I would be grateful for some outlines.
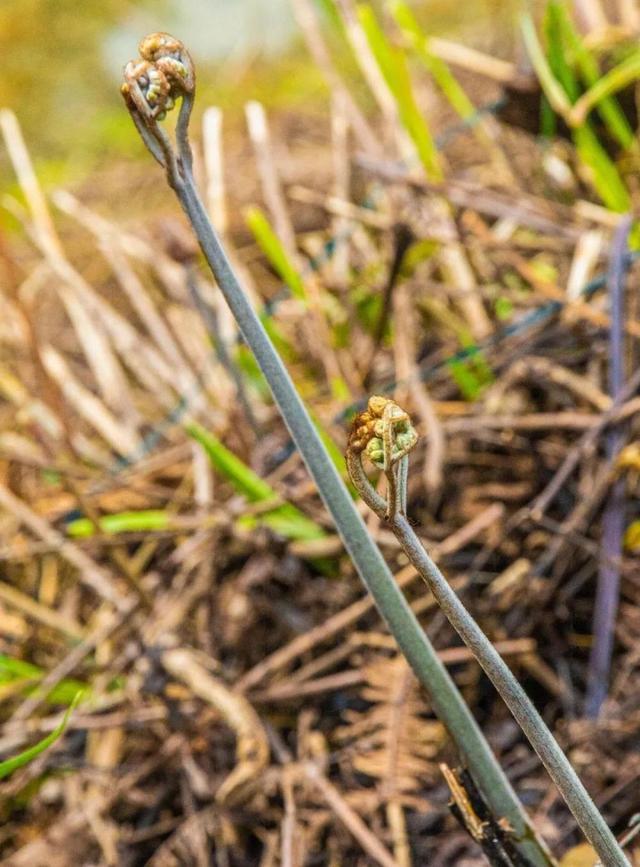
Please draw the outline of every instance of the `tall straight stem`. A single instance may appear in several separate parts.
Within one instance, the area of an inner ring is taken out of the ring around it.
[[[441,572],[425,550],[405,515],[398,513],[392,519],[391,526],[405,553],[427,583],[433,595],[449,621],[472,652],[499,693],[540,758],[585,835],[606,867],[630,867],[629,862],[614,836],[560,747],[526,694],[506,664],[452,589]]]
[[[597,718],[608,692],[620,591],[620,568],[618,562],[622,554],[625,520],[625,479],[619,478],[614,483],[602,517],[601,556],[594,609],[593,626],[594,639],[589,661],[585,714],[591,718]],[[614,236],[607,278],[610,299],[611,319],[609,342],[609,391],[613,401],[619,399],[624,387],[624,292],[627,269],[626,257],[629,234],[633,219],[628,215],[620,223]],[[624,432],[618,426],[606,432],[606,457],[613,463],[624,442]]]
[[[381,614],[418,679],[429,695],[434,710],[447,729],[495,815],[506,819],[514,830],[514,838],[521,854],[533,865],[543,867],[555,863],[544,846],[537,837],[517,797],[468,708],[402,594],[380,552],[372,540],[356,507],[325,449],[284,365],[242,288],[211,224],[193,183],[191,173],[186,171],[174,186],[182,206],[193,227],[205,257],[248,345],[256,357],[294,442],[299,450],[364,584],[372,595]]]

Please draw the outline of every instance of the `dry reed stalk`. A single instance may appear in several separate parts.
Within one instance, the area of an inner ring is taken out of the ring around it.
[[[446,457],[446,439],[443,427],[425,385],[420,382],[418,366],[416,362],[417,348],[415,329],[416,313],[413,301],[413,287],[405,282],[397,287],[394,294],[394,320],[397,333],[402,335],[402,339],[394,341],[394,353],[396,360],[396,379],[409,384],[400,390],[411,396],[412,402],[415,406],[427,439],[426,452],[423,469],[423,476],[425,488],[430,497],[438,498],[441,492],[444,479],[444,464]],[[405,399],[398,395],[399,402],[405,403]]]
[[[0,392],[4,399],[17,408],[20,417],[27,421],[34,421],[47,436],[57,440],[62,438],[64,431],[63,423],[50,407],[42,401],[33,397],[23,384],[11,371],[0,366]]]
[[[636,0],[617,0],[618,13],[621,23],[633,33],[637,35],[640,30],[640,9],[637,4]]]
[[[137,451],[141,441],[126,427],[119,422],[107,408],[105,404],[79,382],[60,353],[51,346],[46,344],[42,353],[43,362],[48,373],[61,390],[69,404],[106,440],[115,451],[122,455]]]
[[[100,846],[106,864],[115,867],[119,862],[118,845],[120,841],[121,830],[118,824],[107,817],[105,809],[110,782],[110,772],[115,770],[121,763],[125,745],[125,732],[122,727],[116,726],[99,731],[88,732],[85,750],[85,758],[89,766],[98,770],[98,775],[84,786],[80,794],[80,798],[87,816],[88,824]],[[95,656],[96,664],[105,670],[109,669],[113,653],[112,644],[108,637],[96,645]],[[94,625],[97,628],[110,626],[110,613],[103,610],[99,614]]]
[[[25,614],[30,618],[52,629],[60,632],[74,641],[81,641],[84,635],[84,629],[75,619],[33,599],[12,586],[0,581],[0,600]]]
[[[382,152],[381,144],[377,135],[358,106],[335,66],[323,38],[311,0],[291,0],[295,17],[304,37],[308,48],[316,64],[323,74],[333,94],[339,94],[345,103],[353,130],[360,146],[367,153],[380,156]]]
[[[276,233],[288,256],[299,274],[304,273],[304,266],[297,248],[295,232],[284,194],[280,177],[272,149],[271,138],[265,111],[260,103],[253,101],[246,105],[246,118],[256,160],[263,197],[274,224]],[[307,297],[305,304],[309,309],[311,318],[302,317],[301,326],[312,353],[324,366],[327,381],[330,386],[344,380],[338,357],[333,346],[331,331],[324,308],[322,293],[316,277],[313,273],[308,273],[303,279]]]
[[[607,31],[610,27],[605,10],[600,0],[573,0],[573,8],[576,19],[579,25],[584,32],[590,35]]]
[[[282,187],[282,183],[273,151],[272,140],[264,107],[258,101],[251,101],[244,106],[247,126],[252,144],[262,192],[265,203],[273,221],[275,231],[289,256],[299,268],[300,264],[295,232]]]
[[[254,435],[259,435],[260,426],[235,359],[235,352],[239,337],[238,329],[234,319],[220,292],[200,278],[191,267],[187,280],[194,303],[206,323],[210,336],[215,343],[217,355],[229,381],[227,390],[229,402],[234,391]],[[235,270],[240,274],[253,305],[257,310],[262,304],[250,271],[238,256],[229,233],[227,191],[224,173],[223,114],[220,108],[210,107],[204,111],[202,126],[206,194],[205,199],[207,209],[213,222],[224,241]],[[221,401],[223,405],[226,401],[224,396]]]
[[[552,385],[559,385],[574,394],[577,399],[590,403],[600,412],[607,410],[612,404],[611,398],[584,376],[578,374],[568,368],[542,356],[528,355],[515,361],[489,390],[483,399],[486,410],[498,414],[505,394],[515,384],[528,379],[532,379],[540,383],[542,387],[548,388]]]
[[[242,265],[230,244],[227,193],[224,169],[223,116],[222,110],[216,107],[209,107],[203,112],[202,127],[202,143],[206,176],[206,194],[205,199],[208,211],[214,225],[231,248],[231,255],[255,304],[258,297],[256,289],[248,269]],[[218,292],[212,292],[206,300],[213,305],[219,325],[221,335],[229,351],[237,339],[238,330],[230,311]]]
[[[121,288],[141,321],[154,341],[159,352],[166,356],[169,362],[176,370],[183,388],[188,380],[192,378],[192,373],[187,367],[184,359],[178,349],[175,337],[169,329],[163,316],[158,310],[147,289],[130,264],[122,249],[120,236],[114,225],[84,206],[74,197],[64,190],[57,190],[52,197],[54,204],[62,211],[72,217],[93,234],[107,262],[110,266]]]
[[[343,94],[333,94],[331,106],[331,129],[333,181],[333,196],[336,200],[346,202],[350,201],[351,173],[351,163],[349,149],[349,139],[351,127],[348,112],[348,106]],[[335,248],[331,268],[332,279],[339,289],[346,289],[348,279],[350,253],[348,244],[342,243]],[[341,239],[347,236],[352,230],[352,223],[345,216],[332,220],[332,234],[334,238]]]
[[[228,213],[226,197],[226,187],[224,173],[224,150],[222,138],[223,120],[223,113],[221,109],[214,106],[206,109],[203,114],[202,123],[203,151],[206,174],[206,184],[205,199],[208,211],[213,223],[220,234],[225,238],[228,233]]]
[[[502,84],[510,84],[517,80],[519,76],[518,68],[515,64],[497,58],[466,46],[438,37],[431,37],[429,41],[429,47],[435,56],[449,64],[460,67],[476,74],[487,77]]]
[[[576,244],[575,251],[566,285],[566,296],[571,302],[578,299],[583,288],[592,277],[595,268],[600,258],[605,238],[601,230],[596,229],[585,232]]]
[[[129,424],[135,425],[136,416],[126,380],[99,319],[95,317],[96,307],[96,297],[93,290],[66,259],[56,232],[15,115],[7,109],[0,111],[0,125],[12,164],[30,210],[34,231],[34,240],[45,259],[60,282],[55,285],[76,332],[77,336],[105,399],[113,409],[123,415]]]
[[[393,228],[394,222],[393,218],[380,210],[375,210],[354,204],[349,200],[332,195],[326,195],[301,185],[293,185],[288,191],[290,198],[296,201],[321,207],[331,214],[350,224],[356,223],[360,226],[369,227],[381,230],[389,230]]]
[[[602,429],[602,416],[596,414],[568,411],[553,413],[534,413],[522,415],[507,414],[493,415],[478,415],[471,419],[454,419],[443,424],[448,434],[486,430],[497,430],[532,431],[553,430],[584,431],[588,433],[599,433]],[[640,399],[635,399],[627,404],[625,408],[614,414],[615,420],[623,420],[637,414],[640,404]]]
[[[26,503],[17,497],[5,485],[0,485],[0,505],[44,541],[63,558],[78,570],[79,580],[93,590],[96,594],[114,605],[120,610],[126,609],[129,604],[127,597],[123,595],[113,575],[97,564],[74,543],[68,540],[45,520],[32,511]]]
[[[126,246],[125,237],[111,224],[80,203],[66,191],[57,191],[53,198],[56,205],[63,211],[91,230],[98,238],[107,239],[107,247],[112,253],[111,264],[125,291],[156,344],[155,347],[142,338],[135,328],[100,298],[98,304],[103,321],[116,346],[133,374],[148,392],[155,395],[162,406],[167,407],[173,405],[174,399],[171,393],[165,386],[169,386],[179,393],[192,393],[198,380],[181,353],[178,340],[165,320],[166,314],[159,315],[141,282],[122,253]],[[199,394],[196,403],[203,407],[203,396]],[[203,336],[203,346],[207,339]]]

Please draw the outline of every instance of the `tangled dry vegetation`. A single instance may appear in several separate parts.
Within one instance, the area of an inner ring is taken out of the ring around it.
[[[78,689],[85,691],[62,739],[0,786],[2,865],[334,865],[466,865],[485,863],[448,808],[456,755],[362,588],[216,291],[199,268],[187,227],[173,218],[112,222],[108,190],[57,191],[48,201],[42,195],[15,117],[4,112],[0,124],[22,196],[8,202],[24,232],[2,239],[1,485],[1,752],[12,755],[52,730]],[[385,390],[410,409],[422,435],[409,482],[409,513],[432,554],[535,701],[618,835],[639,807],[640,639],[638,544],[631,531],[618,569],[623,579],[609,697],[597,722],[582,718],[604,505],[614,487],[637,504],[638,373],[615,404],[607,387],[610,317],[603,280],[582,291],[606,267],[619,217],[588,200],[566,146],[545,154],[526,133],[506,129],[490,117],[448,139],[446,179],[434,184],[383,155],[406,144],[390,117],[373,131],[337,92],[330,123],[298,128],[299,150],[272,134],[260,105],[247,110],[255,163],[224,170],[219,113],[206,112],[198,165],[210,212],[266,318],[318,423],[342,451],[346,441],[346,412],[373,391]],[[385,526],[369,514],[370,529],[545,838],[560,852],[578,841],[575,825],[499,699],[435,606]],[[275,246],[259,210],[248,214],[261,251],[229,215],[226,187],[236,203],[235,170],[253,176],[280,244]],[[638,269],[630,265],[624,326],[626,364],[637,368]],[[623,421],[614,455],[604,447],[610,421]]]

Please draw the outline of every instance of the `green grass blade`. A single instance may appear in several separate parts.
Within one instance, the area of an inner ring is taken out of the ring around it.
[[[170,527],[171,515],[166,510],[143,510],[141,511],[129,511],[103,516],[97,521],[99,531],[108,534],[116,534],[130,532],[144,532],[163,531]],[[87,538],[93,536],[96,531],[95,523],[88,518],[79,518],[68,523],[66,528],[68,535],[77,538]]]
[[[196,423],[191,423],[186,426],[187,433],[203,447],[214,469],[230,481],[234,488],[241,493],[252,503],[279,498],[277,494],[272,487],[255,473],[235,455],[220,442],[217,437]]]
[[[427,314],[454,334],[459,345],[464,352],[465,357],[453,357],[447,364],[450,373],[465,399],[474,401],[478,398],[486,386],[494,382],[495,378],[493,372],[482,351],[475,342],[471,333],[464,322],[451,310],[444,304],[431,299],[424,299],[422,305]]]
[[[561,86],[571,104],[578,98],[580,91],[578,79],[569,61],[566,43],[564,37],[565,29],[561,22],[559,4],[552,1],[547,4],[543,24],[544,34],[546,39],[547,57],[551,71]]]
[[[624,212],[630,208],[630,195],[615,165],[589,125],[585,123],[572,129],[572,137],[580,160],[587,170],[593,187],[607,207],[618,212]],[[565,100],[573,104],[580,94],[580,86],[577,77],[569,62],[570,51],[563,36],[570,35],[564,22],[561,6],[552,0],[547,6],[544,24],[549,60],[544,59],[548,72],[557,86],[563,91]],[[552,105],[558,110],[552,99],[549,82],[541,77],[543,70],[536,64],[537,50],[541,50],[532,20],[527,16],[523,17],[523,33],[528,50],[544,91]],[[574,107],[570,104],[568,110],[559,111],[568,122]]]
[[[186,426],[187,433],[203,447],[214,469],[222,475],[241,493],[251,502],[256,503],[280,500],[278,493],[229,450],[211,433],[196,423],[192,423]],[[258,516],[249,516],[242,521],[246,526],[261,522],[281,535],[292,540],[304,541],[322,538],[326,535],[323,529],[290,503],[280,504]]]
[[[345,31],[343,20],[338,11],[333,1],[334,0],[316,0],[316,5],[319,6],[333,30],[343,38],[345,47],[348,44]]]
[[[401,122],[411,138],[428,177],[434,180],[442,179],[443,174],[437,149],[429,128],[418,108],[414,95],[404,53],[391,44],[378,22],[372,7],[365,2],[357,5],[358,19],[383,76],[396,102]]]
[[[523,14],[520,19],[521,35],[530,60],[543,90],[553,109],[564,118],[568,117],[572,107],[564,87],[555,76],[540,43],[532,17],[528,14]],[[562,57],[554,55],[559,66]]]
[[[43,671],[38,667],[25,661],[16,659],[0,653],[0,682],[6,682],[17,679],[38,679],[43,676]]]
[[[465,400],[473,402],[478,399],[482,391],[483,387],[472,370],[468,368],[465,362],[456,360],[449,360],[448,365],[450,374],[460,391]]]
[[[579,157],[589,170],[593,187],[607,207],[614,211],[622,213],[628,211],[631,206],[631,199],[628,191],[615,165],[611,160],[595,134],[589,125],[586,124],[574,130],[573,137]]]
[[[259,207],[253,206],[246,210],[245,219],[258,244],[274,269],[289,288],[294,297],[306,304],[308,300],[307,293],[303,278],[299,271],[291,259],[272,227],[265,213]],[[332,378],[329,384],[333,395],[339,402],[347,402],[351,396],[348,386],[341,377]]]
[[[20,692],[27,695],[31,694],[45,675],[45,671],[39,667],[28,662],[0,654],[0,689],[6,685],[14,685],[18,682],[22,682]],[[71,679],[64,679],[53,688],[46,698],[47,704],[59,704],[68,705],[72,703],[76,695],[80,692],[87,692],[87,685],[79,681]]]
[[[393,16],[400,29],[409,42],[418,57],[429,72],[440,89],[452,107],[463,120],[467,119],[475,115],[476,111],[475,107],[444,61],[434,55],[429,48],[429,38],[422,30],[411,9],[404,0],[397,0],[391,3],[390,8]]]
[[[67,710],[60,724],[47,736],[31,747],[11,758],[0,762],[0,780],[4,779],[18,769],[29,763],[56,742],[63,734],[68,724],[71,714],[77,705],[81,697],[82,693],[77,693],[72,703]]]
[[[282,243],[273,229],[265,213],[258,206],[251,206],[245,210],[245,219],[259,246],[276,272],[289,288],[294,297],[303,301],[307,300],[304,282],[296,267],[291,261]]]
[[[548,7],[548,14],[553,20],[553,27],[561,33],[565,44],[572,54],[582,81],[589,87],[594,86],[602,78],[598,62],[594,55],[587,47],[574,25],[566,4],[557,0],[550,0]],[[633,131],[625,115],[616,99],[611,97],[605,97],[597,104],[598,112],[613,138],[626,150],[634,144],[634,136]]]
[[[601,110],[603,101],[616,92],[630,85],[640,78],[640,50],[632,54],[611,70],[602,76],[578,101],[574,107],[574,112],[579,119],[584,119],[597,105]]]

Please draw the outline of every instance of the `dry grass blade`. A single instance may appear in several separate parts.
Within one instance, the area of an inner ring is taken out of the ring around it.
[[[306,763],[302,770],[307,779],[314,785],[328,805],[338,818],[356,839],[362,848],[375,862],[383,867],[400,867],[396,861],[358,815],[348,804],[340,793],[312,763]]]
[[[37,179],[15,115],[6,109],[0,113],[0,126],[17,176],[30,209],[34,223],[35,239],[45,259],[60,282],[57,288],[81,344],[106,400],[114,408],[134,418],[133,406],[125,378],[100,323],[92,317],[90,311],[95,311],[95,293],[71,265],[65,257]]]
[[[40,517],[8,489],[4,485],[0,485],[0,506],[9,512],[16,518],[78,570],[79,580],[84,583],[101,597],[121,608],[127,605],[126,599],[113,576],[88,556],[76,545],[68,540],[45,520]]]

